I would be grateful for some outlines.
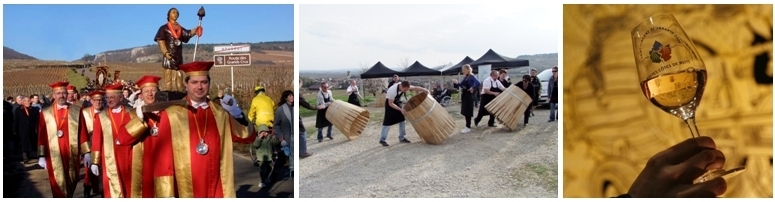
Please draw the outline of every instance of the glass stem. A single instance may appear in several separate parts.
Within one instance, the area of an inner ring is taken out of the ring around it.
[[[701,137],[700,136],[700,135],[696,125],[695,119],[696,118],[692,117],[685,120],[684,120],[690,130],[691,133],[693,138]]]

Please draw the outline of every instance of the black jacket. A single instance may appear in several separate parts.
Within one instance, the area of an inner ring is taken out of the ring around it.
[[[20,107],[16,109],[14,116],[13,130],[13,134],[18,138],[20,146],[22,150],[20,151],[32,151],[36,148],[38,136],[37,132],[39,119],[39,111],[35,108],[31,107],[27,109],[26,113],[24,107]]]

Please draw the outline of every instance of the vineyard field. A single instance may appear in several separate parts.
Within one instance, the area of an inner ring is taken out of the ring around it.
[[[3,75],[3,97],[22,95],[41,94],[39,93],[50,94],[51,88],[47,85],[59,81],[67,81],[67,72],[72,70],[65,68],[38,68],[36,69],[20,69],[4,70]]]
[[[268,94],[275,102],[279,101],[281,94],[284,90],[293,90],[293,63],[280,63],[273,65],[259,65],[240,67],[234,67],[234,96],[242,109],[247,110],[251,101],[254,96],[253,89],[259,83],[264,86]],[[35,93],[51,93],[48,84],[58,81],[66,81],[68,72],[74,70],[69,68],[14,68],[4,69],[3,74],[4,79],[3,86],[4,97],[21,94],[28,95]],[[162,76],[161,63],[113,63],[107,65],[111,80],[115,71],[119,71],[119,80],[135,81],[145,75]],[[231,85],[231,72],[229,67],[212,67],[211,72],[211,98],[217,97],[217,91]],[[96,65],[84,71],[84,75],[91,79],[95,79]],[[13,60],[18,67],[35,65]],[[76,73],[80,74],[82,70],[78,69]],[[9,63],[4,61],[4,66]]]

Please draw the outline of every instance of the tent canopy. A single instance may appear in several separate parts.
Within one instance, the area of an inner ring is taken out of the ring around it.
[[[489,49],[485,54],[475,61],[471,63],[471,66],[475,66],[487,64],[491,64],[493,68],[502,68],[506,69],[526,66],[530,66],[528,60],[521,60],[500,55],[491,49]]]
[[[391,77],[395,74],[401,74],[401,72],[396,71],[387,67],[384,65],[379,61],[377,63],[366,71],[361,74],[360,77],[361,79],[380,78],[384,78]]]
[[[413,76],[439,76],[441,72],[440,71],[429,68],[423,65],[418,61],[414,61],[416,62],[414,63],[398,75],[401,76],[408,76],[406,77]]]
[[[461,72],[462,66],[466,65],[464,64],[469,64],[475,61],[467,55],[462,61],[449,68],[445,70],[442,70],[442,74],[445,75],[456,75]],[[476,68],[473,69],[476,71]]]

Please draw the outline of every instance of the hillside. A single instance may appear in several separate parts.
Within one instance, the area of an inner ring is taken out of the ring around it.
[[[95,63],[106,61],[109,63],[160,63],[162,58],[159,48],[156,44],[143,46],[102,52],[95,55],[87,55],[79,61],[85,60]],[[293,61],[293,53],[294,41],[276,41],[272,42],[246,43],[251,45],[251,55],[253,64],[273,64],[289,62]],[[197,60],[201,60],[205,58],[212,60],[214,54],[213,51],[214,46],[228,45],[230,44],[199,44],[197,48]],[[183,61],[192,61],[193,53],[195,44],[183,44]],[[245,43],[233,43],[236,44],[247,44]]]
[[[543,69],[547,69],[558,65],[558,53],[549,53],[545,54],[523,55],[518,56],[517,59],[523,59],[528,60],[531,68],[535,68],[539,70],[539,72]]]
[[[15,50],[8,47],[3,46],[3,60],[37,60],[37,59],[31,56],[18,52]]]

